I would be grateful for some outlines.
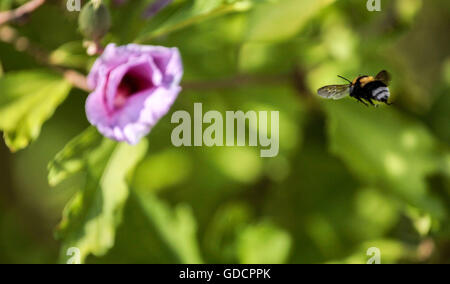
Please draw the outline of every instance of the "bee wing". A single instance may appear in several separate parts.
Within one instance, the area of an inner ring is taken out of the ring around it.
[[[324,98],[337,100],[345,97],[349,95],[349,93],[350,85],[346,84],[344,85],[333,85],[325,86],[323,87],[318,90],[318,95]]]
[[[387,87],[389,85],[391,78],[390,74],[385,70],[383,70],[376,75],[375,79],[380,81],[384,83]]]

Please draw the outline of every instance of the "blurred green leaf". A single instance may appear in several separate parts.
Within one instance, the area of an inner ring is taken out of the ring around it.
[[[64,101],[70,90],[70,84],[62,79],[61,77],[45,71],[25,71],[27,72],[10,73],[4,76],[0,80],[0,130],[4,131],[5,142],[12,151],[16,151],[24,148],[39,136],[43,123],[51,117],[58,106]]]
[[[233,12],[239,12],[248,10],[252,5],[252,1],[248,0],[197,0],[193,1],[185,1],[180,4],[175,3],[165,9],[154,19],[151,20],[138,38],[136,42],[143,42],[148,41],[156,37],[162,36],[175,31],[207,20],[216,17]]]
[[[55,186],[79,171],[85,166],[86,166],[91,152],[100,145],[103,138],[94,127],[90,127],[69,142],[55,157],[49,164],[48,167],[49,173],[48,178],[50,185]]]
[[[82,41],[74,41],[63,44],[51,53],[49,59],[52,64],[74,68],[87,69],[90,59],[86,52],[86,50],[83,46]]]
[[[349,100],[334,102],[326,102],[324,105],[329,117],[328,130],[331,151],[343,159],[351,170],[359,176],[364,182],[373,183],[387,187],[412,205],[428,212],[436,218],[441,218],[445,215],[441,204],[427,193],[426,177],[437,170],[440,162],[435,140],[424,126],[418,122],[402,116],[392,108],[385,107],[379,108],[368,108]]]
[[[204,238],[206,249],[213,259],[211,262],[216,263],[220,262],[227,263],[236,263],[237,259],[238,259],[237,242],[239,235],[248,225],[252,218],[251,210],[249,206],[244,203],[231,203],[219,208],[213,217],[208,228]]]
[[[58,233],[58,237],[62,240],[61,261],[65,260],[67,248],[75,247],[80,250],[82,261],[91,253],[97,256],[103,255],[114,245],[116,228],[121,222],[123,208],[129,194],[127,182],[127,177],[146,152],[147,144],[145,140],[134,147],[123,143],[119,144],[105,138],[102,144],[97,148],[89,152],[88,168],[85,188],[78,192],[65,209]]]
[[[211,156],[219,170],[220,170],[228,177],[233,180],[244,183],[248,183],[255,182],[262,173],[262,161],[260,157],[260,153],[254,149],[249,147],[222,147],[214,151],[214,155]]]
[[[381,237],[391,230],[397,223],[400,216],[397,203],[386,193],[376,189],[370,188],[365,188],[358,191],[355,200],[355,210],[350,219],[353,234],[363,240],[368,240]]]
[[[170,207],[159,200],[151,194],[139,194],[139,199],[149,222],[154,226],[161,238],[177,257],[181,263],[188,264],[198,264],[203,263],[200,253],[197,237],[197,226],[191,208],[182,204],[172,210]]]
[[[3,0],[0,4],[0,10],[7,10],[11,9],[12,5],[14,1],[12,0]]]
[[[270,2],[255,8],[251,14],[248,26],[248,31],[247,40],[252,41],[282,41],[290,38],[296,35],[309,20],[323,8],[335,1],[333,0],[277,0],[279,1]]]
[[[292,241],[289,234],[273,225],[266,223],[262,223],[257,225],[251,225],[244,229],[239,237],[238,246],[239,261],[243,264],[281,264],[287,262],[291,246]]]
[[[421,9],[423,4],[421,0],[397,0],[395,4],[396,4],[396,10],[398,11],[399,17],[402,20],[406,22],[411,22],[413,21],[415,17]]]
[[[428,214],[424,214],[415,208],[411,207],[408,207],[406,213],[413,223],[414,228],[416,229],[419,234],[423,237],[428,235],[432,227],[432,219],[430,215]]]
[[[191,172],[192,166],[192,161],[187,154],[176,149],[168,149],[152,155],[149,155],[139,166],[136,170],[133,180],[133,188],[143,192],[155,192],[180,184],[188,178]]]

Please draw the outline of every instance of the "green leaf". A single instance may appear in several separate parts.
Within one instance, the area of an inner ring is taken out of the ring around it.
[[[65,209],[62,222],[59,227],[58,236],[62,241],[61,261],[67,260],[66,253],[68,249],[74,247],[79,249],[81,262],[91,253],[97,256],[103,255],[114,245],[116,229],[121,221],[123,208],[129,194],[127,182],[127,176],[134,169],[136,165],[143,157],[146,152],[148,142],[144,140],[136,146],[131,146],[123,143],[119,144],[105,138],[99,147],[88,153],[86,185],[83,190],[78,192]]]
[[[197,237],[197,225],[190,207],[183,205],[179,205],[173,210],[167,205],[155,197],[151,194],[138,194],[141,205],[149,221],[155,228],[160,237],[164,242],[172,251],[177,257],[181,263],[188,264],[199,264],[203,263],[200,253]]]
[[[217,209],[217,210],[209,223],[204,238],[206,252],[213,257],[212,262],[215,263],[236,263],[238,258],[237,241],[239,236],[252,220],[252,214],[251,209],[247,204],[235,202],[224,205]]]
[[[324,103],[329,119],[328,131],[331,151],[345,161],[349,168],[365,182],[379,185],[389,189],[395,194],[403,198],[412,205],[428,212],[438,219],[444,215],[442,205],[430,196],[427,192],[426,177],[437,170],[440,162],[436,142],[425,127],[418,122],[400,115],[392,108],[368,108],[349,100],[334,102],[328,102]]]
[[[279,1],[270,2],[254,9],[250,17],[248,28],[247,40],[252,41],[268,41],[273,42],[286,40],[296,35],[308,21],[310,19],[326,6],[334,2],[334,0],[277,0]]]
[[[70,84],[62,79],[61,77],[44,71],[25,71],[27,72],[9,73],[0,79],[0,130],[4,131],[5,140],[11,151],[16,151],[25,148],[31,142],[38,138],[43,123],[51,117],[58,106],[64,101],[70,90]]]
[[[174,4],[160,12],[158,16],[150,22],[136,41],[140,43],[145,42],[157,37],[165,35],[178,30],[207,20],[216,17],[230,13],[246,11],[252,7],[252,1],[248,0],[233,0],[229,1],[223,0],[197,0],[195,1],[186,1],[178,5]]]
[[[263,164],[260,158],[260,153],[254,149],[249,147],[239,147],[224,147],[217,149],[211,157],[218,168],[228,177],[232,180],[244,183],[251,183],[256,181],[263,173]]]
[[[391,197],[380,190],[369,188],[363,188],[357,191],[354,201],[354,209],[351,216],[348,221],[353,228],[352,233],[356,239],[357,238],[367,240],[382,237],[391,230],[397,223],[400,216],[398,208],[398,202],[395,202]]]
[[[13,2],[13,0],[3,0],[0,4],[0,11],[9,10],[11,9]]]
[[[249,226],[243,230],[239,238],[238,251],[240,263],[245,264],[281,264],[286,262],[288,258],[292,241],[289,234],[273,225],[266,223]]]
[[[87,55],[86,50],[83,46],[82,41],[73,41],[64,44],[59,47],[51,53],[49,59],[52,64],[56,65],[69,67],[74,68],[86,69],[91,58]]]
[[[48,178],[50,185],[55,186],[79,171],[86,165],[90,154],[93,150],[99,146],[102,140],[102,137],[94,127],[89,127],[65,146],[63,150],[61,150],[49,164],[48,167],[49,173]]]
[[[190,156],[186,153],[174,148],[171,148],[148,156],[138,167],[135,172],[132,185],[135,190],[141,190],[147,192],[155,192],[178,185],[185,181],[191,173],[193,167]]]

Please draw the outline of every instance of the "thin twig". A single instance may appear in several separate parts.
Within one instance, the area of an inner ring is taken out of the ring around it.
[[[62,70],[65,79],[75,87],[76,87],[87,92],[91,92],[93,90],[88,87],[86,76],[76,71],[72,70],[64,70],[63,72]]]
[[[49,53],[41,48],[31,43],[29,39],[25,37],[19,35],[16,30],[8,26],[0,27],[0,41],[8,43],[14,46],[18,51],[27,53],[34,58],[37,62],[50,68],[56,71],[61,74],[65,79],[75,87],[85,91],[90,92],[91,90],[88,86],[86,78],[84,75],[76,71],[52,64],[49,59]]]
[[[0,25],[2,25],[11,21],[22,17],[32,12],[44,4],[46,0],[32,0],[28,2],[17,8],[13,10],[8,11],[0,12]]]

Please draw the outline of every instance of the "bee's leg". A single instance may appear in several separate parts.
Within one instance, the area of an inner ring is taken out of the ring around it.
[[[386,98],[382,100],[382,102],[389,106],[393,104],[394,103],[389,103],[387,98]]]
[[[360,97],[355,97],[357,100],[363,104],[368,107],[368,104],[363,101]]]
[[[367,100],[372,106],[376,106],[373,102],[371,98],[366,98],[366,102]]]

